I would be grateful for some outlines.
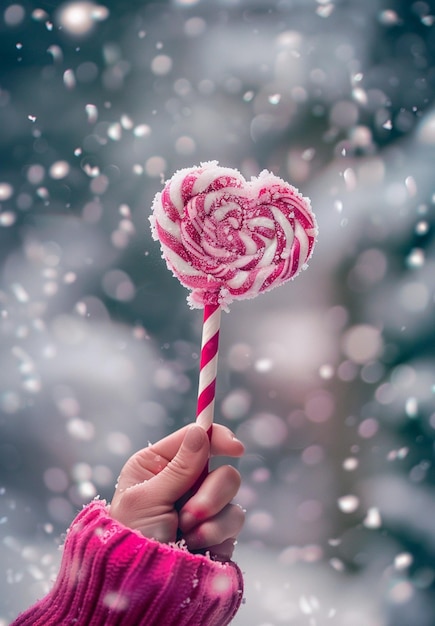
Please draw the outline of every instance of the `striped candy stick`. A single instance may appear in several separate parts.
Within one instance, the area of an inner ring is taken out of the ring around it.
[[[214,410],[218,355],[219,337],[221,314],[221,309],[220,305],[205,304],[204,311],[201,349],[196,422],[207,431],[209,439],[211,439]],[[195,493],[208,474],[208,465],[207,463],[193,490]]]
[[[208,304],[204,308],[204,312],[202,336],[199,378],[198,391],[197,412],[196,421],[201,426],[211,435],[211,429],[213,421],[217,368],[219,336],[221,313],[221,306]]]

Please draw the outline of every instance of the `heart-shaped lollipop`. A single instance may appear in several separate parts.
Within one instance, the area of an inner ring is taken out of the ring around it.
[[[250,298],[281,284],[294,277],[304,268],[311,255],[317,232],[316,223],[308,199],[303,197],[295,188],[266,170],[248,181],[236,170],[219,166],[214,160],[196,167],[179,170],[166,184],[162,192],[155,196],[151,221],[153,238],[160,241],[163,255],[168,266],[184,286],[192,290],[187,300],[192,307],[201,308],[205,305],[219,305],[226,310],[232,300]]]
[[[183,285],[192,290],[187,300],[192,307],[205,308],[201,352],[197,413],[197,422],[210,433],[213,419],[221,308],[227,309],[231,300],[250,298],[281,284],[294,277],[304,268],[311,255],[317,232],[316,222],[308,199],[303,197],[295,188],[266,170],[248,181],[236,170],[219,166],[216,160],[176,172],[154,199],[153,214],[150,218],[153,238],[160,241],[163,256],[168,266]]]

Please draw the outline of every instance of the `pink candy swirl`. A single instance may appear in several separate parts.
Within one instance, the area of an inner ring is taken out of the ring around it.
[[[303,197],[295,188],[266,170],[248,181],[236,170],[219,166],[217,162],[207,162],[198,167],[179,170],[166,184],[162,192],[156,195],[153,205],[153,214],[150,218],[153,238],[160,241],[163,256],[168,266],[183,285],[192,290],[188,300],[191,307],[200,308],[207,304],[221,304],[225,309],[232,300],[251,298],[296,276],[310,258],[317,233],[316,222],[308,199]]]

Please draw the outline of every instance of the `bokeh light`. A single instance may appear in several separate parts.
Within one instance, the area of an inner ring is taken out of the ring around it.
[[[212,159],[240,170],[247,179],[268,168],[310,196],[319,224],[319,239],[309,268],[295,281],[251,301],[235,303],[222,320],[215,416],[245,442],[246,454],[238,463],[243,482],[236,501],[248,511],[235,554],[246,578],[246,599],[233,626],[323,625],[340,626],[432,626],[435,622],[434,487],[435,398],[434,307],[435,16],[430,2],[389,1],[178,0],[120,3],[75,1],[34,5],[17,0],[2,4],[0,18],[0,330],[0,626],[47,591],[57,571],[59,539],[81,506],[96,495],[110,500],[120,468],[131,453],[194,419],[202,316],[186,307],[186,292],[169,273],[150,234],[148,219],[153,196],[176,170]]]

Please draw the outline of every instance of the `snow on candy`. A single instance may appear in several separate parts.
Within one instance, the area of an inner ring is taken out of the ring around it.
[[[150,220],[153,238],[160,242],[163,257],[168,267],[186,288],[192,290],[187,300],[192,308],[202,308],[206,305],[219,305],[226,310],[234,299],[252,298],[293,278],[305,267],[312,253],[317,234],[317,224],[308,198],[302,196],[297,189],[267,170],[248,181],[235,169],[219,166],[218,161],[210,161],[195,167],[182,169],[176,172],[154,199]]]

